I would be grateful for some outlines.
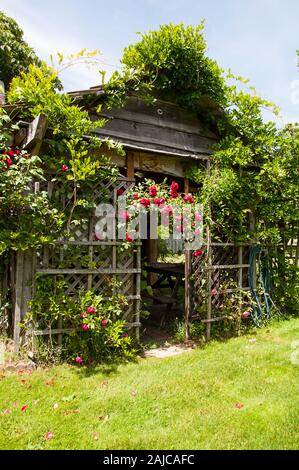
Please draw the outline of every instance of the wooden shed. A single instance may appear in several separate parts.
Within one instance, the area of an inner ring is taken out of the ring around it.
[[[197,259],[192,259],[190,252],[185,254],[185,262],[178,266],[162,266],[157,261],[157,240],[147,240],[142,243],[137,243],[125,254],[119,251],[119,241],[98,242],[94,238],[94,214],[90,214],[89,221],[76,229],[71,239],[58,241],[57,246],[50,248],[46,246],[34,253],[18,253],[12,258],[11,271],[12,275],[3,275],[2,286],[7,289],[8,283],[13,291],[14,342],[18,347],[20,332],[18,324],[28,310],[28,301],[33,296],[34,286],[29,287],[29,282],[36,273],[53,276],[63,276],[68,285],[67,294],[73,295],[79,287],[101,292],[104,288],[106,277],[115,276],[121,280],[124,292],[130,302],[126,316],[129,328],[134,328],[139,339],[141,290],[141,276],[144,259],[152,268],[149,272],[149,279],[154,288],[170,287],[170,294],[154,298],[154,302],[167,310],[173,305],[179,287],[184,286],[184,307],[186,326],[186,338],[188,338],[188,328],[192,318],[196,318],[207,323],[207,335],[209,339],[211,322],[221,319],[211,313],[214,306],[216,310],[221,300],[216,296],[212,297],[210,292],[221,284],[224,273],[233,272],[238,288],[248,289],[246,274],[249,265],[244,263],[247,247],[237,246],[230,244],[212,243],[208,231],[206,235],[208,266],[204,265]],[[97,120],[101,117],[107,119],[106,125],[96,130],[96,134],[103,139],[108,138],[121,143],[125,151],[125,157],[110,152],[111,159],[120,169],[122,177],[116,184],[99,181],[94,189],[96,198],[100,193],[102,185],[111,195],[111,199],[116,198],[119,190],[127,191],[139,180],[150,178],[159,183],[166,178],[170,182],[174,179],[179,183],[181,192],[188,193],[197,190],[185,176],[188,169],[195,165],[200,165],[209,171],[213,148],[219,138],[215,130],[207,127],[198,117],[172,103],[156,100],[154,104],[148,104],[143,97],[135,93],[129,94],[125,105],[121,108],[105,109],[105,94],[100,86],[89,89],[70,93],[73,99],[88,110],[92,119]],[[31,133],[36,125],[34,147],[40,149],[45,132],[42,118],[31,123],[23,123],[14,145],[32,144]],[[92,267],[68,265],[65,258],[68,246],[76,246],[83,256],[90,258]],[[203,99],[202,112],[216,116],[222,112],[212,103]],[[56,334],[60,336],[67,332],[59,321],[56,330],[33,331],[37,335]],[[199,286],[203,279],[206,287],[206,298],[199,298]],[[42,189],[50,193],[54,190],[51,182],[47,183]],[[205,320],[199,312],[199,304],[204,306]],[[104,105],[99,115],[95,110],[100,103]]]

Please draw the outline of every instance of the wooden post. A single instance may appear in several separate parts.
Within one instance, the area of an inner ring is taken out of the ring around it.
[[[190,192],[190,187],[189,180],[186,178],[184,178],[184,191],[186,194]]]
[[[134,178],[134,154],[130,152],[129,151],[126,158],[127,174],[127,178]]]
[[[298,233],[297,239],[296,250],[295,261],[295,265],[298,269],[299,265],[299,235]]]
[[[24,252],[18,252],[16,256],[17,257],[16,266],[16,272],[15,293],[15,297],[14,320],[14,332],[13,336],[14,342],[14,352],[16,355],[19,351],[20,345],[20,327],[22,307],[23,287],[23,276],[24,256]]]
[[[185,254],[185,342],[189,341],[190,337],[190,329],[191,309],[190,286],[191,262],[191,251],[186,249]]]
[[[211,236],[209,226],[206,230],[207,242],[207,260],[208,264],[207,281],[207,317],[206,336],[206,340],[209,341],[211,337],[211,327],[212,307],[212,299],[211,295],[212,285],[212,268],[211,270],[212,262],[212,251]],[[210,175],[211,165],[210,158],[207,161],[207,173],[209,177]]]
[[[240,316],[239,314],[238,325],[238,336],[240,333],[241,320],[242,300],[242,295],[241,293],[243,285],[243,267],[242,269],[243,261],[243,248],[244,247],[240,246],[238,248],[238,262],[239,266],[238,271],[238,286],[240,294],[240,299],[239,310]]]
[[[140,302],[141,281],[141,272],[136,274],[136,295],[137,297],[135,306],[136,310],[135,315],[135,320],[138,325],[140,322],[140,307],[141,301]],[[136,263],[136,268],[141,271],[141,247],[139,244],[137,247],[136,258],[137,256]],[[135,335],[137,343],[139,343],[140,339],[140,329],[139,324],[137,327],[136,325]]]

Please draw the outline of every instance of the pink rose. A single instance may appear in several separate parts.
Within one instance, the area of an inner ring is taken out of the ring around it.
[[[107,325],[108,321],[105,319],[103,319],[101,323],[101,324],[104,329]]]
[[[78,355],[75,359],[75,361],[76,363],[81,365],[82,363],[83,365],[83,359],[79,356]]]
[[[91,328],[88,327],[90,326],[86,324],[83,324],[80,326],[81,330],[86,332],[87,331]]]
[[[67,172],[69,169],[69,167],[68,166],[64,164],[65,165],[62,165],[61,169],[63,172]]]
[[[211,290],[211,296],[216,296],[218,292],[216,288],[215,288]]]
[[[47,440],[51,440],[54,436],[54,433],[50,432],[47,432],[45,435],[45,439]]]
[[[127,222],[128,220],[129,222],[130,216],[128,211],[127,211],[122,211],[120,214],[120,219]]]
[[[86,311],[87,311],[88,314],[92,314],[96,312],[96,309],[94,307],[90,306],[91,307],[88,307]]]

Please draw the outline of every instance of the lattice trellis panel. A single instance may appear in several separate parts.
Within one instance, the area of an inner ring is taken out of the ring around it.
[[[127,298],[128,304],[123,315],[130,326],[138,329],[139,325],[140,291],[141,262],[140,243],[135,243],[128,249],[123,250],[122,243],[114,240],[106,241],[98,241],[95,237],[95,210],[93,209],[88,217],[83,217],[81,223],[77,224],[71,228],[70,236],[54,246],[45,246],[36,253],[36,272],[41,274],[62,276],[68,287],[66,293],[70,295],[76,295],[80,289],[93,289],[97,293],[109,296],[111,280],[113,276],[120,281],[120,290]],[[115,204],[119,195],[125,195],[134,185],[134,180],[123,178],[114,182],[97,182],[92,189],[91,199],[94,207],[103,202]],[[66,207],[72,202],[73,192],[71,185],[55,186],[51,183],[43,183],[39,190],[47,190],[51,197],[61,200],[62,207]],[[81,194],[77,194],[78,199]]]
[[[195,258],[193,257],[191,263],[191,318],[201,319],[206,321],[207,316],[212,318],[217,317],[227,298],[235,292],[249,290],[248,283],[248,265],[249,251],[250,247],[246,245],[236,245],[230,244],[212,243],[204,256]]]

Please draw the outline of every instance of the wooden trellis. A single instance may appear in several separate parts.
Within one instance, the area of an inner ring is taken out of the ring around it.
[[[248,274],[248,262],[250,245],[236,245],[232,243],[215,243],[211,242],[207,244],[205,256],[199,257],[193,257],[190,252],[186,254],[186,290],[186,299],[186,316],[187,336],[188,338],[188,324],[194,320],[199,320],[207,324],[206,337],[210,340],[211,330],[211,323],[222,320],[226,317],[219,315],[220,307],[223,302],[223,297],[239,291],[249,291]]]
[[[128,303],[124,316],[127,329],[135,329],[135,336],[139,338],[140,317],[141,249],[141,243],[133,243],[128,249],[122,250],[123,243],[115,240],[103,241],[96,240],[95,235],[96,218],[94,209],[80,224],[73,227],[68,237],[59,241],[53,246],[43,246],[40,250],[16,253],[14,262],[11,266],[11,271],[14,278],[11,283],[13,293],[14,335],[15,350],[18,350],[20,342],[20,329],[19,325],[28,310],[28,304],[34,293],[34,284],[33,279],[36,274],[62,277],[67,286],[66,294],[73,296],[80,289],[92,289],[99,294],[105,295],[109,281],[113,277],[120,281],[120,292],[126,296]],[[104,194],[105,200],[115,204],[120,191],[124,194],[134,186],[135,180],[122,177],[115,182],[98,182],[93,189],[92,196],[96,205],[102,203]],[[31,332],[36,336],[58,334],[58,342],[61,343],[63,333],[68,333],[71,329],[65,328],[60,318],[55,329],[36,329]],[[35,191],[47,190],[51,199],[60,188],[49,182],[35,184]],[[68,198],[72,198],[72,192],[66,188],[65,194],[61,194],[62,207],[68,205]],[[79,256],[74,258],[73,253],[77,248]]]

